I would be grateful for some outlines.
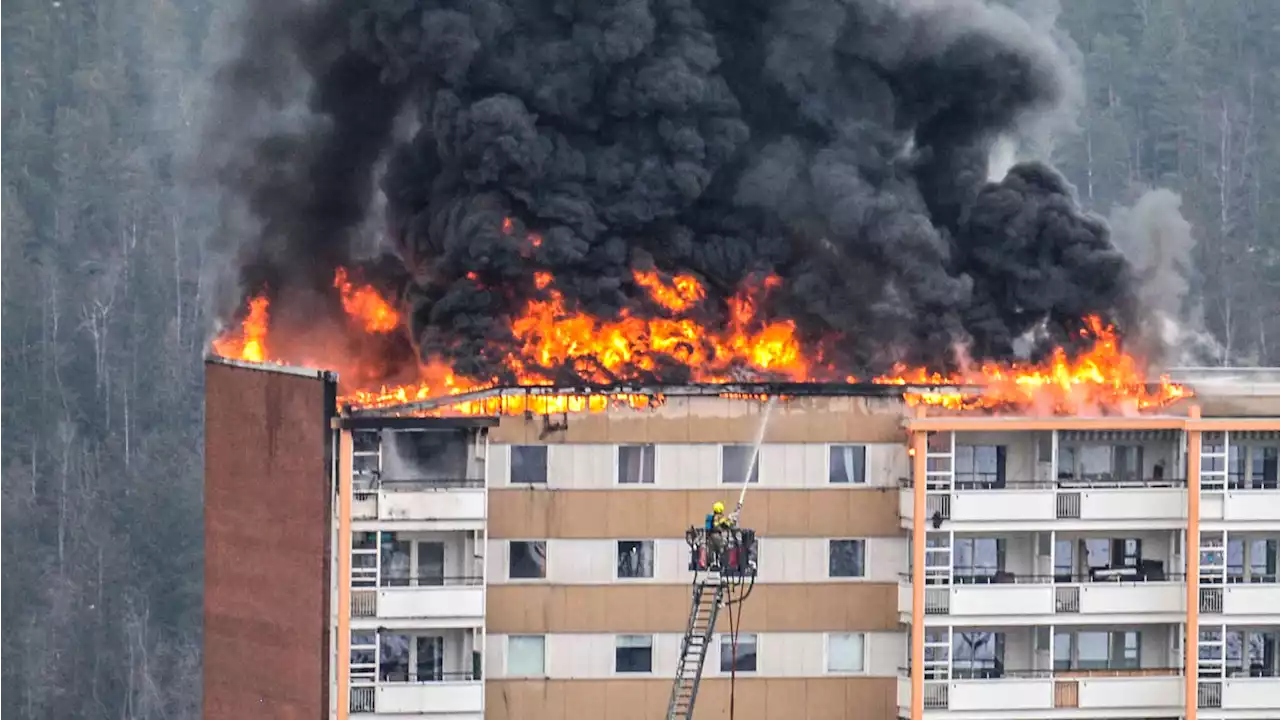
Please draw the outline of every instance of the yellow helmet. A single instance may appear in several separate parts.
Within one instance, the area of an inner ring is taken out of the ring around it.
[[[725,509],[724,503],[718,501],[713,504],[713,513],[718,514],[722,514]]]

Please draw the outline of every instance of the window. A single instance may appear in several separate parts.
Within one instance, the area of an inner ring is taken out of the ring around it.
[[[655,461],[656,453],[655,446],[651,444],[644,445],[623,445],[618,447],[618,483],[623,484],[655,484]]]
[[[443,660],[444,638],[439,636],[420,636],[415,639],[415,676],[413,680],[419,682],[438,682],[443,680]]]
[[[615,672],[620,673],[645,673],[652,672],[652,661],[653,639],[651,635],[619,635],[616,640],[615,659]]]
[[[861,578],[865,573],[865,546],[863,540],[843,539],[829,541],[829,577],[838,577]]]
[[[547,484],[547,446],[511,446],[511,484]]]
[[[376,680],[377,658],[377,636],[373,630],[352,630],[351,635],[350,658],[350,674],[352,680],[361,680],[372,681]]]
[[[517,677],[545,677],[545,635],[513,635],[508,637],[507,646],[507,675]]]
[[[988,678],[999,677],[1003,666],[1005,638],[1003,633],[986,631],[954,632],[952,642],[953,664],[953,675],[963,678]]]
[[[994,582],[1004,566],[1006,554],[1006,543],[1005,539],[985,538],[956,538],[954,546],[955,555],[953,568],[956,581],[961,583]]]
[[[757,668],[757,636],[753,634],[745,634],[739,633],[736,640],[736,649],[733,635],[722,635],[720,639],[720,670],[727,673],[732,672],[755,672]]]
[[[865,633],[830,633],[827,637],[827,671],[833,673],[860,673],[865,671]]]
[[[1060,448],[1058,480],[1089,482],[1104,482],[1133,483],[1144,479],[1143,447],[1135,445],[1065,445]]]
[[[631,540],[617,542],[617,578],[652,578],[654,574],[654,542],[650,540],[642,541]]]
[[[411,561],[412,541],[399,539],[397,533],[383,532],[381,542],[381,586],[386,587],[404,587],[410,585],[411,575]]]
[[[832,445],[829,451],[829,482],[835,484],[866,484],[866,447],[861,445]]]
[[[466,478],[470,444],[465,433],[460,431],[436,431],[406,430],[402,431],[386,431],[383,438],[383,448],[388,451],[382,455],[381,476],[387,481],[406,483],[456,482]]]
[[[981,489],[1000,488],[1005,486],[1006,448],[1002,446],[957,445],[955,449],[955,483],[959,489]]]
[[[1060,633],[1055,636],[1055,669],[1088,670],[1117,669],[1134,669],[1140,667],[1140,633],[1135,631],[1082,631],[1074,633]]]
[[[380,656],[379,660],[380,670],[379,677],[381,681],[402,682],[408,681],[410,640],[409,635],[382,632],[380,636],[379,651]]]
[[[509,541],[509,579],[544,579],[546,575],[546,541]]]
[[[444,563],[445,546],[443,542],[433,541],[418,541],[417,546],[417,571],[414,585],[423,586],[440,586],[445,584]]]
[[[757,483],[759,479],[759,472],[758,463],[754,461],[754,447],[746,445],[727,445],[722,447],[722,482],[726,484],[741,484],[746,477],[749,483]],[[750,475],[748,476],[748,468],[750,468]]]

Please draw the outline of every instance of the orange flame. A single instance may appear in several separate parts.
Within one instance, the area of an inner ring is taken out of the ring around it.
[[[399,313],[370,286],[356,286],[348,280],[348,274],[345,268],[339,267],[335,273],[334,286],[339,290],[344,309],[347,314],[361,322],[366,331],[372,333],[388,333],[400,326]]]
[[[269,300],[265,295],[252,298],[249,303],[249,312],[242,323],[239,333],[229,332],[213,341],[214,352],[219,356],[260,363],[266,361],[267,356],[265,343],[269,324]]]
[[[762,321],[758,311],[760,296],[782,283],[775,275],[749,285],[728,299],[729,318],[724,328],[707,327],[689,315],[707,299],[704,286],[691,275],[677,275],[668,279],[653,271],[633,271],[633,279],[668,316],[643,318],[626,309],[613,321],[571,309],[550,272],[535,272],[533,281],[543,296],[532,300],[509,322],[515,342],[503,362],[523,386],[550,385],[554,369],[569,366],[586,381],[606,384],[661,371],[664,363],[677,362],[688,370],[691,382],[726,383],[742,372],[793,382],[812,381],[826,369],[805,358],[793,321]],[[1122,351],[1114,328],[1090,316],[1080,334],[1092,347],[1073,358],[1060,348],[1044,364],[987,364],[945,375],[922,368],[899,367],[870,381],[879,384],[914,386],[903,393],[907,403],[959,410],[988,409],[1012,406],[1059,413],[1158,408],[1191,394],[1165,377],[1149,384],[1136,358]],[[497,378],[462,378],[438,360],[421,364],[416,383],[375,388],[347,388],[342,402],[365,407],[382,407],[465,393],[497,385]],[[459,402],[448,409],[451,413],[552,413],[601,410],[612,406],[651,407],[662,403],[662,398],[644,394],[576,397],[519,394]],[[340,267],[334,281],[346,312],[368,333],[388,333],[401,327],[402,315],[370,286],[354,286]],[[215,354],[256,362],[277,361],[267,353],[268,299],[254,297],[241,327],[214,341]],[[921,385],[939,386],[934,390],[920,390]],[[509,218],[502,229],[512,231]]]

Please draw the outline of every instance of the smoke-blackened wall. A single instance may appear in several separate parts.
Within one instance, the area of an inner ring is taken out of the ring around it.
[[[760,308],[769,317],[792,317],[816,353],[845,373],[882,369],[897,361],[949,367],[957,345],[979,358],[1008,358],[1022,335],[1062,343],[1090,313],[1126,326],[1134,315],[1129,268],[1100,220],[1082,214],[1062,176],[1039,163],[1018,164],[998,184],[986,181],[991,144],[1029,117],[1055,108],[1070,86],[1068,64],[1053,41],[1004,8],[973,0],[743,0],[439,1],[332,1],[300,9],[285,28],[300,74],[226,74],[228,86],[261,93],[305,77],[314,117],[299,130],[260,137],[225,180],[246,199],[263,227],[242,258],[246,292],[265,282],[281,291],[326,288],[368,206],[376,161],[385,153],[390,162],[382,179],[389,233],[408,273],[403,281],[419,353],[442,357],[467,376],[501,375],[510,317],[541,293],[534,271],[550,271],[568,302],[590,313],[658,312],[632,278],[633,267],[695,273],[708,288],[704,322],[724,321],[726,298],[751,276],[771,272],[784,280]],[[402,111],[416,114],[417,129],[404,143],[392,139],[393,119]],[[255,52],[279,51],[280,43],[246,43],[241,66],[259,67]]]

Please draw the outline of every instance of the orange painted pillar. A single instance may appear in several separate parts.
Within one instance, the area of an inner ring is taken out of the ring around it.
[[[350,629],[351,607],[351,519],[353,496],[352,474],[353,470],[353,441],[350,431],[339,430],[337,481],[337,538],[336,542],[337,586],[336,657],[331,660],[336,663],[336,720],[347,720],[350,706],[350,651],[351,635]]]
[[[910,438],[910,447],[912,466],[913,511],[912,524],[912,599],[911,654],[910,670],[911,676],[911,720],[924,720],[924,697],[923,693],[925,652],[925,585],[926,541],[926,511],[927,435],[925,431],[912,431]],[[917,408],[917,417],[924,417],[924,408]]]
[[[1186,624],[1184,677],[1185,681],[1185,699],[1184,716],[1186,720],[1196,720],[1198,708],[1198,669],[1200,544],[1201,459],[1202,439],[1201,432],[1195,424],[1200,417],[1200,406],[1194,405],[1189,408],[1189,419],[1187,437],[1187,498],[1186,555]]]

